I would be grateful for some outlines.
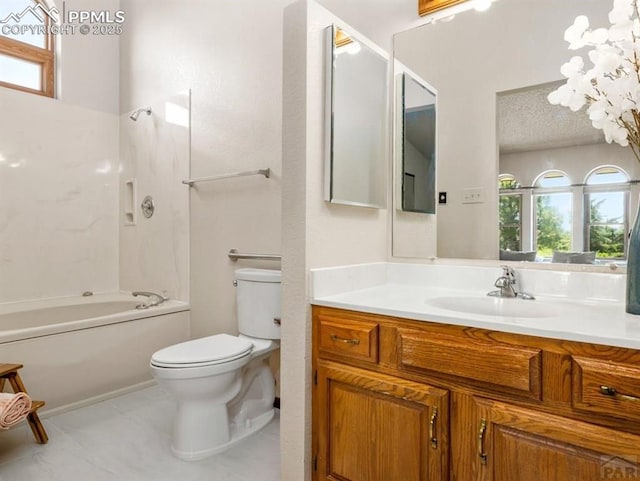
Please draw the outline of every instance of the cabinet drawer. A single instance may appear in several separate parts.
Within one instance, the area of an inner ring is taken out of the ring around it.
[[[640,366],[634,366],[625,364],[578,357],[572,357],[572,406],[577,409],[612,415],[616,417],[640,419]]]
[[[475,339],[425,333],[418,331],[398,329],[399,353],[399,363],[401,368],[455,376],[488,384],[501,390],[537,400],[541,400],[541,379],[542,353],[540,349],[487,342]]]
[[[325,354],[330,354],[376,363],[378,362],[378,332],[379,328],[378,323],[360,320],[351,320],[341,319],[324,316],[319,316],[319,338],[318,342],[320,355]]]

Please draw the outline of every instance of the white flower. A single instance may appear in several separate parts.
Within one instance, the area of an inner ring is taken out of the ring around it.
[[[584,47],[591,47],[587,56],[592,65],[587,67],[582,56],[574,56],[559,69],[567,81],[547,96],[551,104],[564,106],[576,111],[587,105],[586,112],[594,128],[602,130],[608,143],[614,142],[622,146],[628,146],[632,141],[635,155],[640,161],[640,132],[636,120],[640,110],[640,47],[640,20],[638,16],[639,0],[614,0],[613,8],[609,15],[610,27],[592,30],[587,17],[579,15],[565,33],[565,40],[570,43],[569,50],[574,50]]]
[[[592,122],[600,122],[604,121],[607,117],[606,108],[606,102],[602,99],[591,104],[587,110],[589,117]]]
[[[614,4],[613,8],[609,14],[609,20],[611,24],[617,24],[629,19],[632,16],[634,7],[634,0],[614,0]]]
[[[618,54],[605,52],[591,51],[598,53],[590,57],[594,65],[594,69],[597,75],[607,75],[605,74],[616,72],[619,67],[620,67],[622,59]]]
[[[586,31],[583,35],[583,41],[587,44],[597,45],[606,42],[609,38],[609,30],[605,28],[600,28],[593,31]]]
[[[605,140],[609,143],[615,142],[622,146],[628,146],[628,138],[627,140],[628,133],[625,129],[613,122],[605,122],[602,128],[605,135]]]
[[[584,62],[582,57],[578,56],[573,56],[570,61],[564,64],[561,68],[561,72],[564,77],[570,78],[576,75],[581,72],[584,67]]]
[[[611,41],[618,41],[625,40],[632,41],[633,37],[632,35],[634,28],[634,22],[628,19],[627,20],[614,24],[608,29],[608,36]]]
[[[551,104],[555,105],[559,105],[568,106],[570,99],[573,94],[573,90],[566,84],[564,84],[556,90],[552,92],[548,95],[548,99]]]
[[[585,32],[589,27],[589,21],[587,17],[583,15],[576,17],[573,25],[566,30],[564,36],[565,40],[570,43],[569,49],[572,50],[579,49],[585,45],[583,38]]]

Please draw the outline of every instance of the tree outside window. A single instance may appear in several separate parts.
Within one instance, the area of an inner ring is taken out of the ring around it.
[[[522,194],[512,192],[519,188],[519,184],[514,176],[506,174],[499,176],[499,187],[500,191],[499,200],[500,249],[505,250],[518,251],[522,250],[522,239],[521,235],[522,229],[522,218],[521,214],[522,206]]]
[[[560,171],[550,171],[539,176],[535,183],[535,214],[536,236],[535,243],[538,257],[551,258],[554,251],[571,251],[572,233],[572,202],[571,183],[567,175]]]
[[[585,229],[585,240],[586,250],[595,251],[598,258],[611,259],[626,259],[626,235],[628,223],[628,176],[615,166],[604,166],[587,175],[585,191],[586,224]]]

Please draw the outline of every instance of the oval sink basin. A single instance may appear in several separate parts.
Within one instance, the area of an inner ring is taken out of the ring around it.
[[[548,306],[538,303],[534,300],[528,300],[508,298],[484,297],[440,297],[438,298],[428,299],[427,303],[435,307],[452,311],[474,314],[507,317],[533,318],[552,317],[558,314],[556,311]]]

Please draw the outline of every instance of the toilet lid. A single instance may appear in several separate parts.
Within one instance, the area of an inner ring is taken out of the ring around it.
[[[185,367],[189,366],[218,364],[237,359],[249,354],[253,350],[253,345],[249,340],[226,334],[219,334],[212,336],[193,340],[174,345],[160,350],[153,354],[151,361],[153,365],[168,367]]]

